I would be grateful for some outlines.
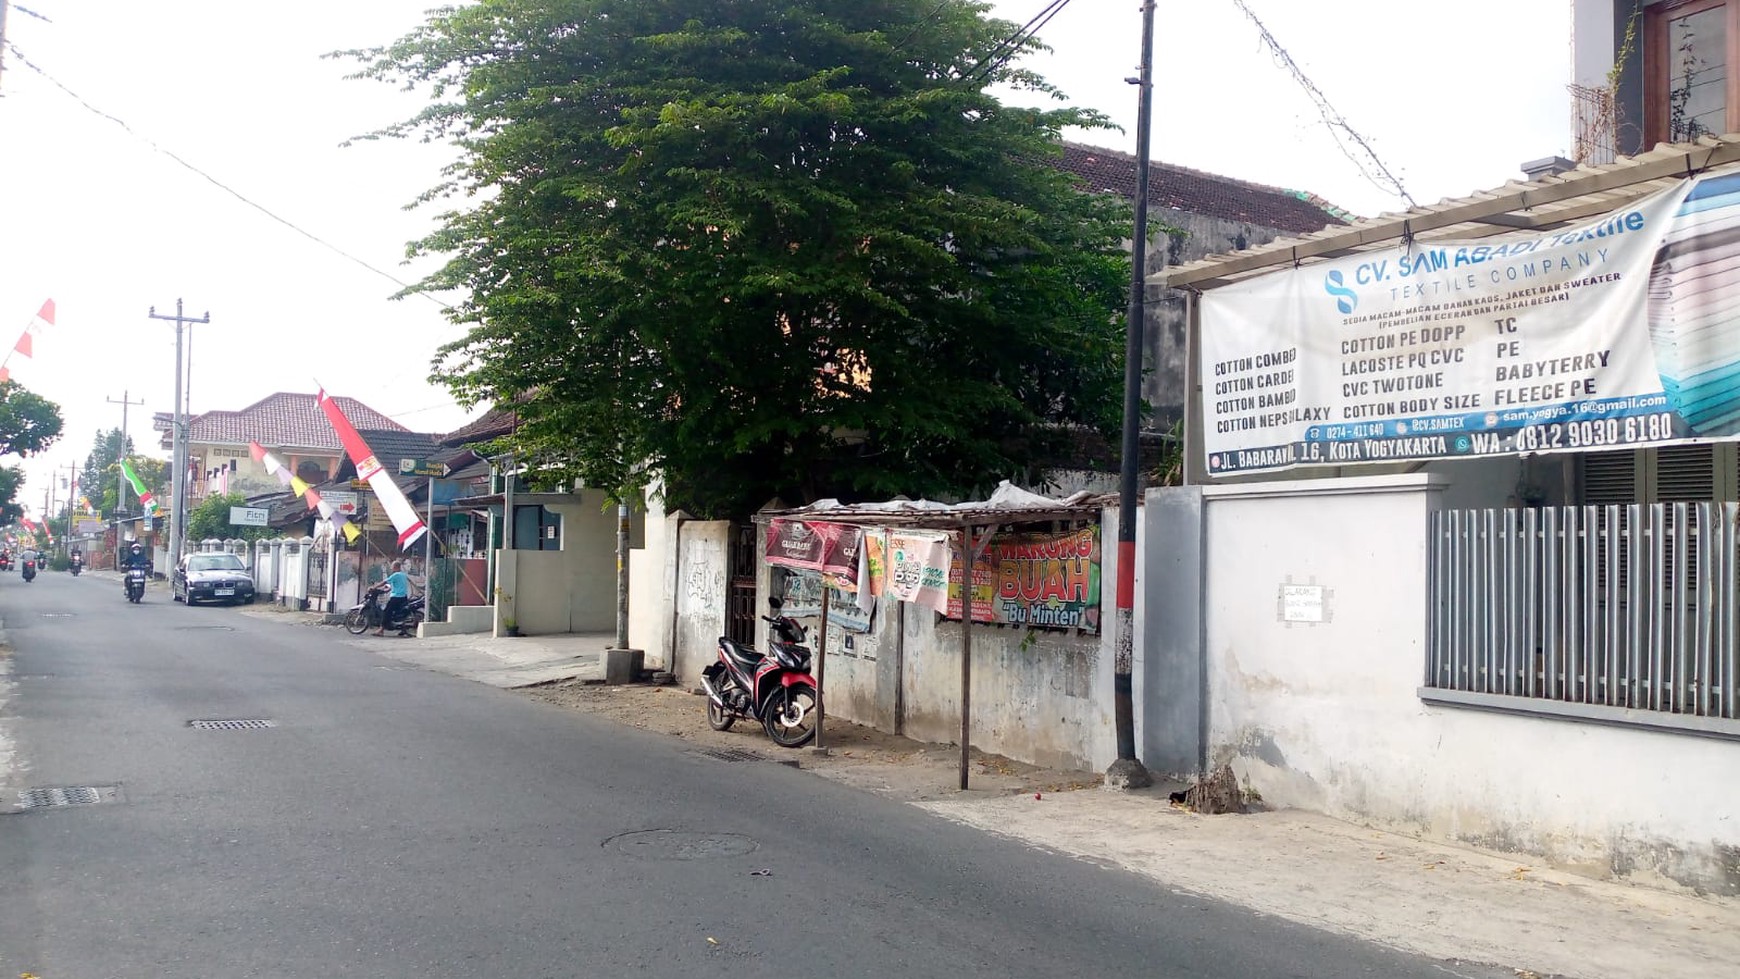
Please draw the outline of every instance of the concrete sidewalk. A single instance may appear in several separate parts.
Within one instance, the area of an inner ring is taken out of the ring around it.
[[[602,652],[614,643],[615,633],[568,634],[498,638],[485,633],[412,638],[374,636],[371,632],[354,637],[340,625],[328,624],[324,613],[293,611],[270,605],[240,606],[242,614],[301,625],[319,626],[350,646],[409,665],[508,689],[570,679],[603,681]]]

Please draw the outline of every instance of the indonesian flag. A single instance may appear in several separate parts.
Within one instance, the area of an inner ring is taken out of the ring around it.
[[[132,468],[128,460],[122,458],[121,463],[122,473],[139,497],[142,508],[146,512],[154,512],[157,506],[153,495],[148,490],[143,482]]]
[[[354,543],[361,535],[361,531],[350,520],[348,516],[320,498],[319,493],[304,481],[290,473],[289,469],[274,455],[266,450],[258,442],[250,441],[250,453],[253,459],[260,464],[283,485],[290,488],[304,500],[309,510],[318,510],[321,516],[332,523],[335,528],[343,532],[348,542]]]
[[[51,298],[43,303],[36,315],[26,326],[11,349],[0,362],[0,381],[9,380],[11,373],[8,365],[12,356],[16,354],[28,358],[33,358],[33,337],[47,327],[53,326],[55,318],[55,303]]]
[[[318,397],[318,402],[355,465],[358,477],[367,481],[398,533],[398,540],[402,550],[409,548],[427,529],[405,496],[331,397],[321,388]]]

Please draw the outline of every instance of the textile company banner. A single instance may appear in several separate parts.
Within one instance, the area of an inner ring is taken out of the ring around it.
[[[1203,440],[1210,475],[1329,465],[1569,451],[1740,437],[1740,170],[1692,179],[1582,225],[1461,242],[1414,243],[1266,275],[1208,292],[1202,298],[1201,361]]]
[[[974,599],[974,621],[1040,628],[1077,629],[1096,634],[1099,630],[1101,561],[1099,528],[1095,526],[1063,534],[1000,535],[992,540],[973,567]],[[960,619],[962,612],[962,561],[957,550],[949,574],[948,618]]]

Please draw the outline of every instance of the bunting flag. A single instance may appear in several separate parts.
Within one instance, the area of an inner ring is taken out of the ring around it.
[[[142,481],[134,471],[128,460],[123,458],[121,462],[122,473],[139,497],[143,510],[148,513],[154,513],[157,507],[154,497],[148,490]]]
[[[408,549],[428,530],[390,474],[381,465],[335,401],[321,388],[317,400],[348,454],[356,464],[357,478],[366,480],[398,533],[398,541],[402,550]]]
[[[55,317],[55,303],[51,298],[43,303],[38,312],[26,326],[12,348],[0,362],[0,383],[10,379],[11,373],[8,365],[14,353],[27,358],[33,358],[33,337],[41,332],[45,326],[53,326]]]
[[[250,441],[250,453],[253,459],[260,464],[283,485],[291,489],[304,500],[309,510],[317,510],[324,519],[331,521],[335,528],[343,532],[347,541],[354,544],[362,533],[347,516],[322,499],[316,490],[291,472],[276,456],[266,450],[258,442]]]

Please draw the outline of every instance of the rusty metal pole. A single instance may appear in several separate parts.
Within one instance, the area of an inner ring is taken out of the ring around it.
[[[964,792],[969,786],[970,742],[972,623],[974,609],[974,583],[972,577],[974,563],[973,532],[969,525],[962,528],[962,552],[964,563],[962,574],[962,656],[961,660],[959,788]]]
[[[821,611],[817,647],[814,660],[815,668],[814,673],[817,687],[816,708],[816,731],[812,749],[821,753],[826,751],[823,739],[823,730],[825,717],[823,683],[828,627],[828,618],[830,605],[829,596],[831,589],[828,584],[826,575],[818,571],[821,581]]]

